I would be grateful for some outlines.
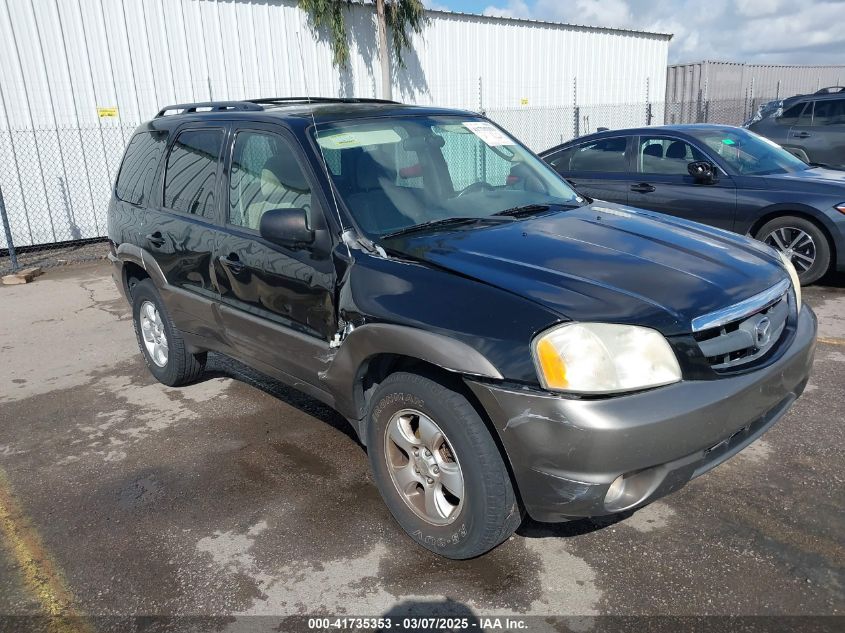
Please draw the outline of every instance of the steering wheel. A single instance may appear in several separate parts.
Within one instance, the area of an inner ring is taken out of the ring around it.
[[[457,193],[456,197],[460,197],[466,194],[484,190],[491,191],[495,191],[496,188],[492,185],[485,181],[476,181],[463,189]]]

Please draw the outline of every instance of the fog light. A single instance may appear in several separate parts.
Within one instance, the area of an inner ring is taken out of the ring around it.
[[[624,475],[621,475],[612,482],[607,491],[605,498],[605,503],[610,504],[619,499],[624,491],[625,484]]]

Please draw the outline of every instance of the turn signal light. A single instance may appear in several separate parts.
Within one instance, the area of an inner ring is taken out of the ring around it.
[[[566,374],[566,367],[563,361],[552,342],[546,339],[543,339],[538,342],[536,350],[537,354],[537,359],[541,367],[548,388],[561,389],[566,389],[568,385]]]

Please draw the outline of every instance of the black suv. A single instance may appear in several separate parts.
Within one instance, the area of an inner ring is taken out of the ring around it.
[[[802,301],[795,271],[786,259],[760,242],[684,220],[585,200],[542,161],[493,123],[472,112],[362,100],[264,100],[172,106],[138,129],[128,145],[108,213],[114,279],[131,304],[139,347],[151,372],[165,385],[182,385],[200,377],[208,350],[230,355],[330,405],[347,418],[367,448],[376,483],[396,520],[419,544],[450,558],[469,558],[495,547],[517,528],[525,512],[541,522],[609,514],[641,506],[678,488],[738,452],[773,425],[800,395],[809,377],[815,343],[816,319]]]
[[[845,169],[845,87],[825,88],[814,94],[794,96],[780,101],[770,102],[761,106],[755,116],[743,126],[776,142],[805,162],[814,165]]]

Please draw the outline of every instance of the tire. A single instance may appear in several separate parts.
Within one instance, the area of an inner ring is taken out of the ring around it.
[[[471,403],[461,394],[431,379],[420,375],[400,372],[391,375],[378,386],[369,402],[367,433],[369,458],[376,483],[385,502],[395,519],[414,541],[433,552],[451,559],[468,559],[489,551],[507,539],[521,523],[522,515],[508,471],[491,433]],[[442,433],[442,443],[427,444],[425,440],[436,435],[436,430]],[[460,476],[462,490],[458,490],[455,466]],[[419,456],[412,455],[412,446],[418,446]],[[426,457],[425,446],[435,449]],[[403,484],[410,494],[399,492]],[[399,443],[393,440],[401,434]]]
[[[801,285],[809,285],[821,278],[829,270],[831,259],[831,245],[821,228],[809,219],[796,216],[782,216],[773,219],[766,223],[756,232],[755,238],[777,249],[790,255],[798,273]],[[790,242],[800,237],[802,233],[813,242],[808,243],[804,237],[791,254],[788,248]],[[807,261],[806,257],[813,257],[811,266]]]
[[[172,387],[184,385],[195,381],[201,374],[205,366],[207,353],[193,354],[187,351],[184,340],[174,325],[154,284],[149,278],[132,285],[131,291],[133,320],[138,345],[148,369],[159,382]],[[157,353],[155,347],[155,339],[164,342],[165,356]],[[151,318],[150,305],[154,310],[158,320]],[[145,340],[145,330],[148,338],[152,335],[153,341]],[[148,327],[149,322],[157,326],[152,330]],[[152,351],[149,344],[153,345]]]

